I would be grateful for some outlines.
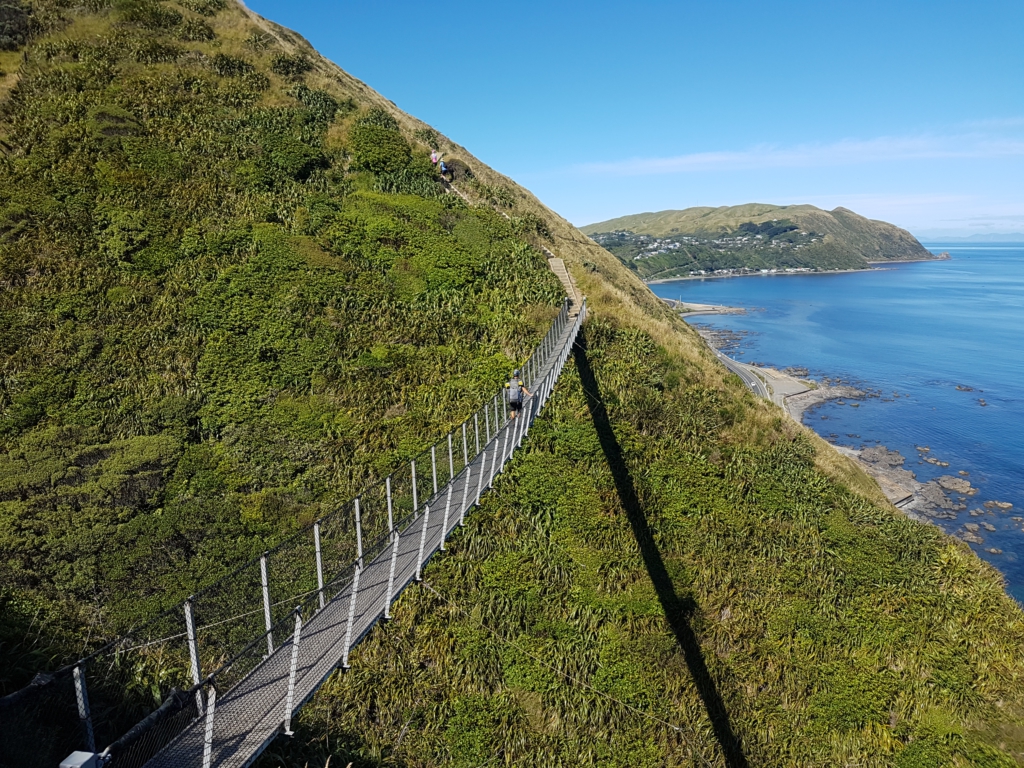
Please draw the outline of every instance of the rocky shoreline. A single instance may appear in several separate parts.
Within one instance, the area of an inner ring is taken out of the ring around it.
[[[1011,515],[1013,504],[992,499],[976,505],[971,501],[981,490],[970,483],[968,472],[961,470],[955,475],[948,474],[923,482],[919,481],[915,473],[903,468],[906,460],[900,453],[881,446],[859,449],[835,446],[838,451],[856,460],[879,484],[883,491],[893,504],[911,519],[940,526],[954,537],[983,548],[985,552],[994,555],[1002,554],[1002,550],[996,547],[984,547],[985,535],[1007,527],[1024,528],[1024,517]],[[967,509],[971,520],[950,531],[938,521],[956,521]],[[948,467],[950,463],[937,460],[928,463],[930,448],[918,446],[917,450],[922,462]],[[1004,521],[1007,516],[1012,524],[1008,527]]]
[[[970,483],[968,472],[961,470],[924,481],[919,480],[915,473],[905,467],[907,457],[882,445],[854,448],[835,444],[838,434],[825,437],[838,452],[855,460],[877,483],[888,500],[904,514],[914,520],[938,526],[951,535],[992,555],[1001,555],[1003,550],[994,546],[985,547],[987,534],[1010,528],[1024,530],[1024,516],[1012,516],[1013,504],[1004,501],[988,500],[977,505],[974,501],[980,489]],[[788,368],[780,371],[757,362],[739,363],[757,374],[770,388],[772,400],[782,407],[791,418],[802,424],[810,410],[830,400],[857,408],[865,398],[878,398],[888,403],[900,396],[895,392],[889,397],[878,391],[866,391],[849,383],[824,377],[820,381],[810,378],[807,368]],[[725,353],[736,351],[750,334],[698,324],[693,325],[710,346]],[[916,446],[918,463],[948,469],[951,463],[933,455],[929,446]],[[958,521],[967,510],[969,515],[964,523],[950,525],[948,521]]]

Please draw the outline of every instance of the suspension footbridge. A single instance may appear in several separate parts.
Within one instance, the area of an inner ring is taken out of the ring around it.
[[[558,380],[586,315],[586,299],[580,300],[566,273],[561,281],[572,291],[544,339],[521,369],[531,395],[517,418],[511,418],[503,389],[464,422],[412,461],[331,513],[123,637],[114,640],[81,661],[50,674],[39,674],[29,686],[0,700],[0,766],[56,768],[58,764],[100,768],[241,768],[250,764],[281,733],[290,733],[298,711],[337,669],[349,667],[351,650],[382,620],[390,618],[392,605],[405,588],[421,579],[423,569],[488,490],[523,441]],[[160,706],[133,720],[139,709],[115,705],[120,698],[132,698],[132,674],[164,667],[187,669],[184,679],[160,692]]]

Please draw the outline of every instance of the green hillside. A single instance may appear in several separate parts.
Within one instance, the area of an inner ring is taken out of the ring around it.
[[[725,272],[737,274],[768,270],[813,271],[866,268],[870,262],[936,258],[908,232],[885,222],[867,219],[842,207],[827,212],[810,205],[784,206],[751,204],[714,208],[702,207],[632,215],[590,225],[581,229],[645,280]]]
[[[754,399],[690,330],[617,260],[522,189],[316,54],[302,38],[224,0],[33,0],[0,6],[0,309],[0,696],[96,646],[145,615],[175,602],[393,469],[473,411],[542,335],[563,296],[541,249],[563,258],[588,299],[589,319],[574,358],[518,456],[448,548],[352,656],[352,671],[333,676],[302,713],[297,735],[274,742],[260,766],[617,766],[1013,766],[1024,762],[1024,617],[995,572],[961,543],[899,515],[860,470],[769,404]],[[155,658],[134,670],[140,701],[180,671]],[[434,145],[454,161],[455,189],[440,182],[426,158]]]

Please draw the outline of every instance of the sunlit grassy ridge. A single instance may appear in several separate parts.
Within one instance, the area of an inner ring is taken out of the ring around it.
[[[444,433],[489,394],[543,332],[562,293],[537,245],[564,257],[592,307],[583,344],[516,462],[425,577],[432,590],[413,588],[357,652],[350,673],[334,678],[305,710],[297,739],[275,743],[263,764],[395,765],[1013,765],[1022,752],[1022,617],[993,570],[951,539],[896,515],[862,474],[725,374],[692,333],[613,258],[517,187],[317,56],[299,37],[218,0],[34,5],[32,41],[14,52],[17,72],[0,113],[0,356],[0,568],[4,690],[163,605],[320,513]],[[474,204],[446,191],[425,158],[435,142],[459,162],[457,186]]]

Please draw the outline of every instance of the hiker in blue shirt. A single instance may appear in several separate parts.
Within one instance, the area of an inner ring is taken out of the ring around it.
[[[510,412],[510,419],[515,419],[523,407],[524,397],[532,397],[532,393],[528,391],[519,377],[520,373],[519,368],[513,371],[512,379],[505,385],[508,390],[508,397]]]

